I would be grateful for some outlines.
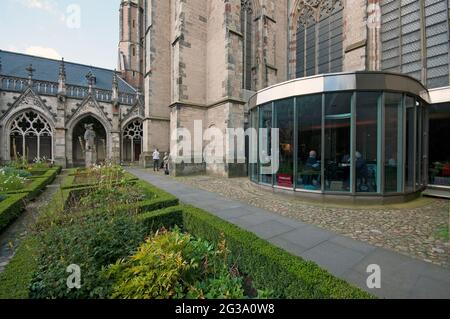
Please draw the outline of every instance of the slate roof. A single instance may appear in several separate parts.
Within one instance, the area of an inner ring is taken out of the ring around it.
[[[0,50],[0,60],[1,64],[0,73],[5,76],[10,76],[22,78],[29,78],[26,69],[31,63],[35,71],[32,79],[58,83],[59,71],[61,61],[18,53]],[[96,76],[96,82],[95,87],[99,89],[111,91],[114,71],[102,68],[68,62],[65,61],[66,77],[66,84],[87,87],[86,75],[91,71]],[[118,76],[119,81],[119,92],[133,94],[137,91],[131,85]]]

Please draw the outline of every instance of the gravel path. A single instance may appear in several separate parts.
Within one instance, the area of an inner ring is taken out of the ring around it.
[[[15,251],[21,242],[26,236],[30,228],[35,222],[42,208],[46,206],[59,189],[61,182],[65,175],[64,171],[63,173],[57,176],[54,182],[45,189],[37,199],[26,203],[25,211],[0,235],[0,273],[3,271],[14,255]]]
[[[445,267],[450,269],[450,246],[448,241],[436,234],[450,224],[450,201],[442,199],[422,198],[411,203],[395,205],[368,207],[361,206],[347,207],[340,205],[325,205],[308,202],[292,195],[276,193],[253,184],[247,178],[227,179],[208,176],[195,176],[193,177],[177,177],[178,181],[191,186],[217,193],[227,198],[240,201],[306,223],[314,225],[357,240],[364,241],[376,246],[390,249],[400,253]]]

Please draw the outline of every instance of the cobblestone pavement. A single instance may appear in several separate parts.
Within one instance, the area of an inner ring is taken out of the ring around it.
[[[438,236],[439,231],[448,227],[450,210],[449,201],[439,199],[423,198],[407,204],[368,207],[360,206],[347,207],[340,205],[318,204],[304,201],[292,195],[276,193],[253,184],[247,178],[227,179],[208,176],[196,176],[192,177],[177,177],[176,180],[190,186],[217,193],[227,198],[239,201],[306,223],[314,225],[357,240],[364,241],[376,246],[390,249],[400,253],[445,267],[450,269],[450,246],[448,240]]]

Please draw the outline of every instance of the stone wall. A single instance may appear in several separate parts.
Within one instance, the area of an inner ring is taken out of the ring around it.
[[[7,162],[11,160],[10,155],[11,146],[9,132],[12,120],[25,111],[31,110],[39,114],[50,124],[53,136],[52,143],[53,147],[52,152],[55,163],[64,167],[73,165],[73,143],[79,143],[73,139],[73,131],[77,124],[87,116],[91,116],[98,120],[105,128],[107,140],[106,160],[119,163],[121,152],[121,128],[125,125],[122,121],[128,122],[133,119],[142,118],[138,115],[127,118],[123,116],[128,113],[134,108],[144,108],[138,102],[134,106],[124,105],[117,106],[113,103],[99,102],[91,95],[82,100],[61,96],[39,95],[32,90],[27,89],[23,92],[0,91],[0,162]],[[168,132],[168,122],[158,128],[159,134],[158,138],[165,145],[169,144],[166,132]]]

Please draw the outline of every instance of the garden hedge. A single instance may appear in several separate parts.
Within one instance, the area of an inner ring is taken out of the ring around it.
[[[135,206],[128,206],[118,207],[119,210],[129,210],[138,207],[140,214],[135,215],[136,222],[141,223],[150,231],[155,231],[163,227],[169,229],[177,226],[196,237],[218,244],[220,240],[225,239],[230,253],[229,263],[237,264],[241,272],[252,279],[253,286],[258,289],[273,291],[274,296],[281,298],[297,298],[346,299],[373,298],[375,297],[332,275],[314,263],[302,259],[274,246],[251,233],[195,207],[182,205],[178,205],[178,199],[171,195],[145,182],[135,182],[141,187],[156,195],[153,199],[140,202]],[[26,283],[31,281],[30,276],[38,267],[33,262],[30,252],[23,248],[14,258],[12,263],[6,268],[5,275],[0,277],[0,286],[13,286],[12,274],[16,271],[19,277],[17,291],[12,294],[4,294],[5,290],[0,288],[0,296],[11,297],[27,297]],[[49,206],[54,208],[65,203],[73,192],[83,191],[88,188],[61,190],[61,195],[56,195]]]
[[[99,183],[92,183],[76,184],[75,180],[77,176],[77,173],[81,172],[78,169],[70,169],[69,172],[68,176],[63,182],[61,186],[62,189],[71,189],[87,187],[94,187]],[[127,172],[124,172],[124,176],[123,181],[138,181],[138,178],[131,174]]]
[[[0,202],[0,233],[15,219],[20,215],[24,207],[24,202],[28,194],[26,193],[20,193],[18,194],[7,195],[5,199]]]
[[[6,195],[6,199],[0,202],[0,233],[14,220],[20,215],[23,210],[25,205],[25,201],[34,200],[46,186],[53,182],[56,177],[61,170],[61,167],[54,167],[47,170],[41,176],[30,178],[31,182],[28,186],[23,189],[4,193],[1,195]]]
[[[14,257],[0,276],[0,299],[25,299],[29,298],[29,287],[34,273],[38,266],[38,260],[39,242],[36,237],[30,236],[21,243],[14,256]]]
[[[230,250],[230,262],[236,263],[241,271],[252,278],[254,286],[259,289],[272,290],[277,297],[292,299],[335,299],[374,298],[373,296],[335,277],[312,262],[306,261],[270,244],[251,233],[218,218],[203,210],[190,206],[177,206],[139,216],[139,220],[153,231],[161,227],[169,228],[176,225],[195,236],[217,244],[222,238],[226,239],[227,245]]]
[[[45,172],[41,175],[34,176],[30,178],[31,183],[26,186],[25,188],[18,190],[6,192],[3,194],[10,195],[16,194],[27,193],[28,194],[26,198],[27,200],[31,200],[35,199],[46,186],[53,182],[61,170],[61,167],[55,167],[41,172]]]

